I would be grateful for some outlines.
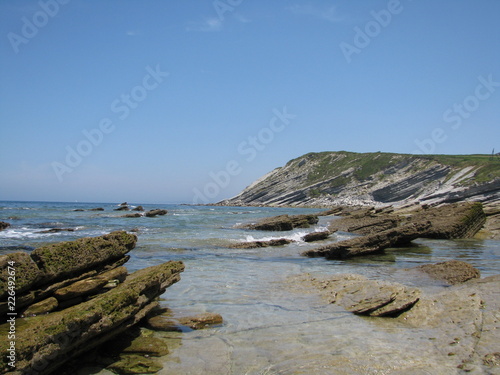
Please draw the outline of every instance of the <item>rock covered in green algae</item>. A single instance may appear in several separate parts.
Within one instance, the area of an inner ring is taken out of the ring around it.
[[[43,246],[34,250],[31,256],[43,273],[45,282],[59,279],[83,272],[87,270],[123,257],[127,253],[134,248],[137,240],[137,236],[123,231],[116,231],[104,236],[89,238],[84,238],[73,241],[65,242]]]
[[[33,316],[48,313],[54,310],[58,307],[59,303],[57,299],[53,297],[50,297],[46,299],[32,305],[26,310],[24,311],[23,315],[26,316]]]
[[[11,269],[15,269],[15,277],[16,295],[29,289],[39,280],[42,278],[42,271],[37,266],[28,253],[20,252],[0,256],[0,299],[6,299],[8,291],[9,265]]]
[[[120,356],[120,360],[107,367],[111,370],[119,374],[125,375],[146,374],[155,374],[163,368],[163,367],[159,361],[151,358],[145,357],[141,355],[135,354],[128,354]]]
[[[17,344],[16,349],[17,371],[37,371],[39,375],[50,374],[71,358],[76,356],[104,343],[126,329],[134,325],[144,318],[151,310],[157,306],[156,298],[164,292],[167,287],[180,280],[180,274],[184,269],[183,263],[170,261],[166,263],[140,270],[130,275],[125,282],[110,291],[82,304],[71,307],[65,310],[35,317],[23,319],[16,332]],[[9,367],[3,355],[0,359],[0,371],[4,371]],[[8,342],[4,339],[0,344],[0,351],[6,352]]]
[[[165,314],[159,315],[152,317],[147,320],[147,326],[153,330],[164,331],[182,331],[182,326],[195,330],[206,328],[210,326],[219,325],[223,323],[223,319],[220,314],[212,313],[204,313],[193,316],[182,317],[178,318],[173,318],[170,312]]]

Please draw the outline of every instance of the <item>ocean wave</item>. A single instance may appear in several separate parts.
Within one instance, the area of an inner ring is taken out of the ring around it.
[[[326,231],[328,229],[325,227],[319,227],[312,231],[299,231],[289,234],[281,236],[267,236],[256,238],[252,235],[247,235],[242,242],[268,241],[280,239],[286,239],[291,240],[295,242],[304,242],[302,238],[306,235],[310,233]]]
[[[4,230],[0,232],[0,238],[13,239],[30,239],[43,238],[48,237],[55,234],[60,234],[58,233],[40,233],[40,227],[35,230],[33,228],[23,227],[17,228],[11,228]]]

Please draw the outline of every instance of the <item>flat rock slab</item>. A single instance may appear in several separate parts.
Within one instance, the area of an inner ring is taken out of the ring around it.
[[[380,316],[396,316],[412,307],[420,299],[420,291],[415,288],[410,288],[398,283],[392,283],[375,280],[370,280],[361,275],[346,274],[344,275],[337,275],[330,279],[321,281],[317,284],[328,296],[330,302],[338,304],[347,310],[359,315]]]
[[[480,271],[468,263],[456,260],[449,261],[432,264],[423,265],[413,268],[425,273],[432,277],[432,278],[444,281],[451,285],[461,283],[473,279],[480,278]]]

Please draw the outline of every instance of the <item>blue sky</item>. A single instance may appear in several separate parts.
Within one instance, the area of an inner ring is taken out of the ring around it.
[[[59,0],[23,1],[5,0],[0,5],[0,200],[26,200],[160,203],[217,201],[233,196],[256,179],[293,158],[309,152],[333,151],[465,154],[499,152],[500,96],[500,1],[494,0],[287,1],[241,0],[194,1],[126,0]]]

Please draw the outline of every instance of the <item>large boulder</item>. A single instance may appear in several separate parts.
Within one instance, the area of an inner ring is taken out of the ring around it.
[[[5,229],[9,227],[10,225],[10,224],[6,222],[0,221],[0,231]]]
[[[344,259],[356,256],[367,255],[383,251],[387,248],[407,245],[413,240],[422,236],[429,231],[430,223],[415,223],[391,229],[375,234],[359,237],[338,242],[314,249],[309,250],[301,254],[310,257],[325,257],[328,259]]]
[[[16,337],[16,370],[23,373],[51,374],[68,360],[100,345],[137,323],[141,320],[158,305],[157,298],[164,292],[167,287],[180,280],[180,274],[184,269],[183,263],[171,261],[166,263],[144,269],[131,274],[124,283],[120,284],[115,288],[88,301],[65,310],[23,319],[17,326]],[[9,369],[7,356],[0,356],[0,371],[5,371]],[[1,353],[6,353],[9,347],[7,340],[0,340],[0,347]]]

